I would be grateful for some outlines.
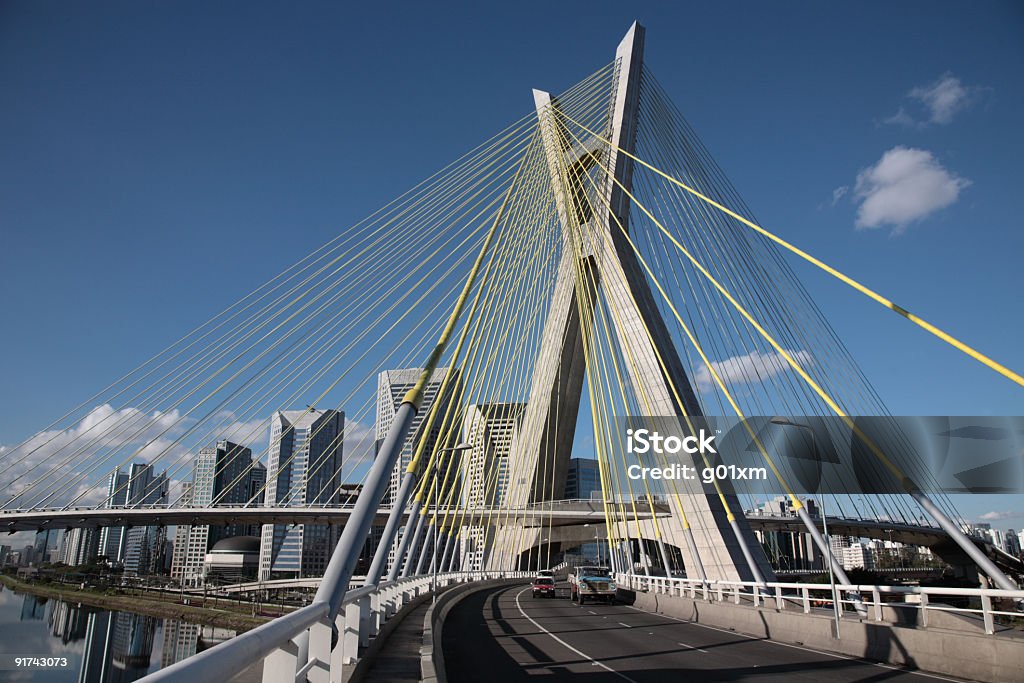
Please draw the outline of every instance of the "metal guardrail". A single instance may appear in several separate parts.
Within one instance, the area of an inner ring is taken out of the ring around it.
[[[434,586],[443,587],[456,583],[501,578],[521,578],[531,575],[527,572],[453,572],[445,574],[417,576],[347,591],[334,624],[328,622],[329,603],[315,602],[141,679],[147,683],[195,683],[199,681],[229,681],[257,661],[264,661],[263,680],[268,682],[307,681],[311,683],[341,682],[343,668],[356,663],[360,653],[380,631],[384,623],[416,597],[430,592]]]
[[[868,608],[867,619],[878,622],[885,622],[885,606],[920,610],[919,625],[927,628],[930,613],[951,613],[974,617],[981,616],[984,632],[990,635],[995,633],[995,621],[998,616],[1021,618],[1024,614],[1020,611],[1024,601],[1024,590],[982,589],[906,586],[887,586],[836,584],[813,584],[789,582],[770,582],[762,585],[755,582],[703,581],[695,579],[656,577],[617,573],[616,578],[618,586],[632,590],[702,600],[706,602],[726,602],[753,607],[773,605],[778,611],[797,608],[809,614],[813,607],[834,607],[833,591],[858,597],[838,600],[844,609],[837,610],[837,614],[848,618],[857,611],[846,612],[845,605],[855,609],[858,603]],[[972,607],[959,607],[948,604],[950,598],[966,599]],[[1017,609],[997,609],[1008,604]],[[884,596],[903,599],[884,601]]]

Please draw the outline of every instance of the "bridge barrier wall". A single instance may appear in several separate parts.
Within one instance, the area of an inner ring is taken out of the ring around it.
[[[316,601],[186,659],[147,675],[142,680],[148,683],[194,683],[198,681],[230,681],[262,660],[263,664],[262,676],[265,683],[286,683],[290,681],[308,681],[312,683],[341,683],[391,618],[410,602],[423,595],[429,595],[433,585],[443,587],[464,582],[478,582],[500,577],[526,577],[526,572],[489,573],[483,572],[451,572],[445,574],[416,576],[352,590],[347,593],[334,623],[329,622],[329,605],[324,601]]]
[[[972,625],[957,621],[955,615],[927,627],[906,626],[846,616],[840,620],[839,639],[835,638],[835,621],[832,615],[799,612],[727,602],[714,602],[650,592],[636,591],[634,606],[639,609],[746,635],[915,669],[993,683],[1020,679],[1024,666],[1024,634],[1008,632],[992,635]],[[882,611],[895,620],[906,616],[906,612],[886,607]]]
[[[447,683],[443,652],[443,632],[444,622],[451,610],[460,602],[471,594],[497,586],[508,585],[522,582],[522,577],[517,578],[502,578],[458,585],[439,596],[437,601],[425,614],[423,626],[423,643],[420,652],[421,683]]]
[[[432,597],[432,593],[424,592],[418,594],[405,604],[394,614],[379,626],[374,637],[370,638],[364,648],[359,650],[357,659],[352,663],[343,664],[342,683],[359,683],[363,680],[366,673],[376,660],[391,634],[407,616],[424,602]],[[451,588],[445,587],[440,587],[438,593],[447,592]]]

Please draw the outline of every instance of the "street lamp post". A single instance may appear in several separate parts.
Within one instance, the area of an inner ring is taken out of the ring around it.
[[[836,640],[840,639],[841,606],[837,589],[833,567],[833,564],[826,555],[826,562],[829,568],[829,574],[833,600],[836,634]],[[828,532],[827,521],[827,517],[824,502],[825,496],[823,493],[819,499],[825,537],[831,549],[831,540]]]

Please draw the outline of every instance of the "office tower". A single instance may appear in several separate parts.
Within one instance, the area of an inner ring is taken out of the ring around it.
[[[437,443],[443,429],[448,435],[455,432],[458,426],[452,405],[452,397],[460,394],[458,371],[454,371],[443,396],[439,395],[444,380],[450,371],[449,367],[436,368],[424,389],[422,405],[411,425],[395,467],[391,473],[388,489],[382,503],[388,506],[393,504],[399,490],[407,468],[420,443],[425,422],[432,409],[437,411],[423,445],[424,458],[428,459],[432,450],[437,447],[448,447],[454,445],[451,439],[445,439],[443,443]],[[392,425],[395,415],[407,392],[415,386],[422,372],[422,368],[406,368],[382,371],[378,376],[375,429],[377,449],[381,445]],[[389,551],[385,571],[389,570],[395,558],[395,552],[405,529],[401,527]],[[458,457],[458,453],[442,453],[438,459],[441,471],[446,472],[449,458]],[[377,540],[366,549],[370,556],[376,553],[376,547],[379,543],[380,533],[373,532],[370,537]],[[459,468],[453,470],[457,477]]]
[[[589,500],[601,497],[602,493],[598,463],[595,459],[575,457],[569,459],[564,497],[571,500]],[[601,541],[596,539],[595,541],[581,544],[578,553],[587,558],[597,558],[602,556]]]
[[[186,561],[186,556],[188,549],[188,540],[191,530],[191,525],[182,524],[176,526],[175,534],[172,551],[172,558],[170,575],[172,579],[181,580]],[[192,503],[192,482],[183,482],[181,494],[177,502],[181,507],[190,507]]]
[[[46,530],[41,530],[36,532],[34,543],[34,554],[39,563],[48,561],[48,552],[58,546],[59,540],[60,530],[56,529],[50,529]]]
[[[462,455],[462,502],[468,509],[500,507],[507,493],[510,474],[509,457],[513,440],[520,426],[525,409],[525,403],[485,403],[472,405],[467,408],[463,422],[462,439],[472,449]],[[487,541],[487,530],[484,526],[463,527],[461,535],[462,543],[461,568],[465,570],[482,570]]]
[[[144,526],[129,528],[125,535],[125,552],[123,562],[125,576],[144,576],[157,573],[163,564],[163,557],[164,543],[166,539],[166,528],[162,526]]]
[[[436,445],[451,403],[451,397],[457,395],[459,376],[455,371],[443,396],[439,396],[441,385],[451,369],[447,368],[437,368],[424,388],[422,405],[412,423],[402,449],[399,463],[392,472],[389,488],[384,500],[384,505],[390,505],[394,500],[400,487],[406,469],[414,454],[421,436],[420,432],[427,417],[436,403],[437,414],[432,423],[431,433],[427,435],[423,451],[428,455]],[[376,441],[379,446],[389,431],[395,415],[405,395],[417,382],[422,371],[419,367],[382,371],[378,376],[378,385],[376,409]],[[446,432],[456,432],[451,426],[451,421],[456,416],[450,415]]]
[[[123,553],[124,527],[105,527],[100,530],[99,549],[99,554],[107,558],[108,562],[120,562]],[[110,508],[124,507],[128,499],[128,474],[120,471],[118,466],[108,479],[107,496],[101,507]]]
[[[335,410],[322,411],[310,408],[306,410],[276,412],[271,419],[270,443],[264,504],[269,507],[304,506],[328,506],[340,504],[341,490],[338,479],[342,463],[345,413]],[[341,529],[333,525],[268,525],[262,527],[259,579],[318,576],[323,574]]]
[[[856,541],[852,537],[844,536],[830,535],[828,539],[832,555],[838,560],[845,555],[845,549],[851,546]]]
[[[844,568],[848,570],[858,568],[868,569],[869,570],[874,568],[874,557],[870,549],[864,544],[859,542],[855,542],[843,548],[843,554],[839,557]]]
[[[261,461],[255,460],[252,468],[248,474],[248,490],[246,498],[247,504],[254,506],[262,505],[264,501],[265,491],[265,487],[267,479],[267,468]],[[260,538],[262,530],[262,525],[256,524],[245,526],[245,530],[240,535],[254,536]]]
[[[570,459],[567,473],[565,499],[590,499],[596,494],[600,494],[602,490],[597,461],[593,459],[576,457]]]
[[[470,506],[500,506],[504,500],[510,474],[508,460],[514,435],[519,428],[525,408],[524,403],[486,403],[468,406],[463,423],[463,442],[472,447],[463,457],[463,501]]]
[[[249,501],[253,475],[260,481],[265,481],[265,469],[261,463],[253,461],[251,449],[222,439],[213,446],[202,448],[195,459],[192,481],[183,495],[188,495],[188,505],[195,507],[240,506]],[[186,585],[194,586],[202,583],[204,557],[214,544],[221,539],[250,533],[250,525],[180,525],[176,531],[176,546],[173,554],[171,576]]]
[[[62,541],[59,561],[70,566],[76,566],[88,564],[94,560],[98,554],[100,529],[94,528],[73,528],[66,531]]]
[[[152,573],[159,562],[165,532],[162,527],[108,527],[101,532],[100,545],[106,552],[108,561],[122,564],[127,575],[138,575]],[[168,482],[166,472],[157,475],[150,464],[132,463],[125,475],[117,468],[108,481],[108,499],[125,501],[119,506],[129,508],[150,506],[167,502]]]

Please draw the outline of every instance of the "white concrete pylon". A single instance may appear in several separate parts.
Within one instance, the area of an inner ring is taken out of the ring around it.
[[[633,161],[616,148],[633,152],[635,144],[645,28],[635,22],[618,47],[607,137],[612,147],[591,139],[578,144],[566,133],[558,116],[558,102],[544,91],[533,91],[557,206],[563,230],[564,247],[531,384],[531,392],[522,423],[511,450],[511,471],[517,473],[510,482],[505,504],[518,509],[543,500],[550,485],[540,478],[547,457],[556,498],[564,488],[585,373],[584,336],[580,321],[590,318],[599,285],[616,316],[616,337],[627,358],[628,381],[637,396],[645,396],[652,415],[682,415],[672,388],[678,391],[687,415],[701,416],[700,406],[640,264],[622,230],[628,230],[630,200],[623,188],[631,188]],[[669,497],[678,520],[683,512],[696,532],[691,542],[680,525],[664,525],[665,538],[682,552],[686,567],[695,575],[702,563],[708,579],[737,580],[772,579],[774,575],[763,553],[753,553],[754,568],[747,561],[716,492],[695,481],[681,487],[679,500]],[[564,186],[565,169],[587,165],[595,149],[607,156],[600,162],[614,174],[606,174],[592,216],[579,211],[570,188]],[[531,540],[498,530],[492,547],[504,556],[530,546]],[[760,547],[741,514],[735,524],[750,549]],[[742,509],[733,491],[726,489],[726,499],[734,512]],[[596,236],[588,243],[574,244],[581,234]]]

